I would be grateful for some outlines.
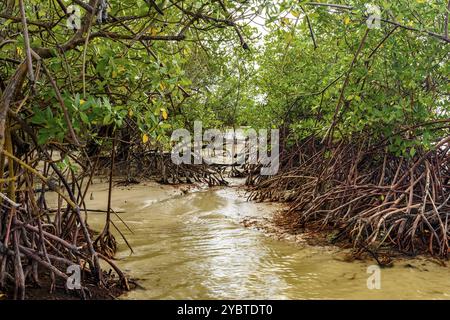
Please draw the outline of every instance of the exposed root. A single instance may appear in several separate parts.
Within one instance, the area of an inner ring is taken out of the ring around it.
[[[306,228],[317,230],[332,228],[339,230],[333,241],[350,240],[354,247],[375,253],[387,246],[408,254],[414,254],[426,251],[435,256],[447,257],[449,252],[450,178],[450,137],[446,137],[434,145],[432,151],[418,150],[412,158],[408,159],[392,155],[380,144],[371,146],[367,140],[356,143],[340,143],[330,148],[309,141],[299,154],[298,165],[292,169],[288,168],[278,175],[256,183],[250,190],[249,199],[260,201],[280,201],[289,202],[289,209],[283,215],[284,219],[277,219],[293,229]]]
[[[89,182],[84,191],[81,186],[84,176],[76,177],[72,169],[67,168],[62,172],[54,163],[50,154],[36,143],[37,148],[22,156],[24,160],[13,154],[13,148],[8,134],[6,141],[6,149],[2,153],[0,160],[1,175],[0,192],[7,189],[8,195],[2,194],[0,201],[0,289],[14,294],[10,298],[22,299],[26,298],[26,289],[28,285],[40,286],[39,275],[49,273],[51,283],[48,291],[53,292],[58,284],[65,283],[70,278],[69,266],[78,266],[85,278],[80,280],[81,289],[77,290],[81,298],[88,298],[89,294],[84,285],[84,281],[95,284],[100,287],[107,287],[111,285],[112,277],[101,270],[98,253],[92,239],[92,235],[81,212],[80,207],[84,207],[84,200]],[[109,249],[108,255],[115,250],[116,244],[114,238],[106,233],[99,237],[99,243]],[[50,210],[45,197],[47,190],[55,192],[58,196],[58,209]],[[122,284],[126,283],[125,277],[118,269],[114,268]],[[55,185],[51,177],[56,174],[62,187]],[[39,181],[43,185],[36,194],[36,185]],[[42,164],[44,168],[36,168]],[[72,182],[67,182],[70,177]]]

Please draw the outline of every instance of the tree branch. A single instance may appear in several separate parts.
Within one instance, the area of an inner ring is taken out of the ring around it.
[[[4,91],[0,99],[0,151],[2,151],[4,146],[5,138],[5,130],[6,120],[10,104],[12,103],[14,98],[22,87],[26,77],[27,69],[27,65],[24,60],[18,67],[15,72],[15,73],[9,81],[7,86]]]
[[[332,139],[333,131],[336,124],[338,120],[338,114],[339,116],[341,106],[344,99],[345,90],[349,82],[351,72],[364,45],[370,30],[371,29],[367,28],[365,33],[354,56],[349,68],[341,90],[335,110],[332,122],[327,132],[322,141],[322,143],[328,140],[328,143]]]
[[[449,27],[448,29],[449,21],[450,4],[450,0],[449,1],[447,5],[445,17],[444,26],[444,37],[447,39],[449,39]]]
[[[34,76],[32,60],[31,54],[30,41],[28,31],[27,22],[23,0],[19,0],[19,4],[21,17],[23,28],[24,41],[26,52],[26,59],[29,77],[29,78],[31,82],[33,86],[34,84]]]
[[[89,40],[90,41],[96,38],[107,38],[117,40],[133,40],[135,36],[131,35],[120,34],[106,31],[98,31],[90,35]],[[140,36],[140,40],[155,41],[181,41],[185,39],[185,35],[176,35],[161,36],[157,35],[153,36],[149,35]],[[74,38],[60,47],[60,51],[65,52],[71,50],[85,43],[86,37],[80,38]],[[45,59],[50,58],[55,56],[54,52],[49,48],[44,48],[35,48],[34,50],[41,58]]]
[[[402,28],[406,30],[412,31],[420,33],[424,33],[430,36],[434,37],[447,43],[450,43],[450,39],[448,37],[448,13],[450,10],[450,0],[447,7],[446,21],[445,34],[443,35],[427,30],[422,30],[415,28],[403,25],[397,22],[387,19],[381,18],[381,21]],[[328,7],[337,9],[353,11],[354,7],[353,6],[336,4],[326,3],[312,2],[308,2],[303,4],[306,5]],[[368,16],[364,16],[364,18],[368,18]]]
[[[312,40],[314,45],[314,49],[317,49],[317,45],[315,37],[310,20],[308,15],[304,9],[303,6],[300,6],[301,9],[305,15],[308,26]]]

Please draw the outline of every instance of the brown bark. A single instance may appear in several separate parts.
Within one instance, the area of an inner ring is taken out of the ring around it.
[[[21,89],[25,80],[27,72],[27,65],[24,60],[17,68],[15,73],[9,82],[0,99],[0,151],[3,150],[5,139],[5,130],[6,122],[8,111],[16,96]]]

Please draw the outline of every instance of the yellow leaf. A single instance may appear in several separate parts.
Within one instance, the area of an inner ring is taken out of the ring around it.
[[[84,99],[80,99],[80,105],[83,105],[86,101]]]
[[[162,83],[160,83],[160,87],[162,91],[163,90],[165,89],[165,85]]]
[[[111,73],[112,78],[115,78],[117,76],[117,72],[116,71],[112,71],[112,75]]]
[[[166,120],[168,117],[168,113],[165,111],[167,110],[161,109],[161,114],[163,119]]]
[[[148,32],[151,36],[156,36],[157,34],[157,29],[155,28],[150,28]]]
[[[287,18],[283,17],[282,19],[281,17],[281,21],[283,25],[290,25],[290,20]]]
[[[299,18],[299,12],[298,12],[294,10],[292,10],[291,13],[293,16],[297,18],[298,16]]]
[[[128,112],[129,117],[132,117],[133,115],[133,110],[129,109]]]
[[[349,17],[345,17],[344,22],[345,25],[348,25],[350,22],[350,18]]]
[[[142,140],[144,144],[148,142],[149,138],[147,134],[145,134],[142,136]]]
[[[20,56],[22,56],[23,50],[19,47],[16,48],[16,53]]]

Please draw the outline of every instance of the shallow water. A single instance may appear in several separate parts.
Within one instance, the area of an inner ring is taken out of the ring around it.
[[[113,209],[125,211],[119,215],[134,232],[129,232],[115,216],[113,221],[121,228],[135,251],[132,255],[118,234],[116,238],[119,242],[118,265],[139,282],[144,289],[137,289],[122,296],[123,299],[324,299],[450,299],[450,269],[423,258],[419,259],[396,261],[393,268],[381,269],[381,289],[367,289],[367,267],[374,262],[345,262],[337,260],[341,251],[336,248],[323,248],[297,244],[293,242],[277,240],[261,231],[244,227],[241,222],[245,217],[257,218],[268,217],[277,209],[278,205],[247,202],[235,188],[216,188],[208,190],[199,190],[185,194],[178,189],[170,186],[160,186],[154,183],[129,187],[116,187],[113,192]],[[97,183],[92,186],[92,199],[86,202],[90,209],[105,209],[107,194],[107,183]],[[89,217],[90,225],[100,229],[104,220],[104,214],[93,213]]]

